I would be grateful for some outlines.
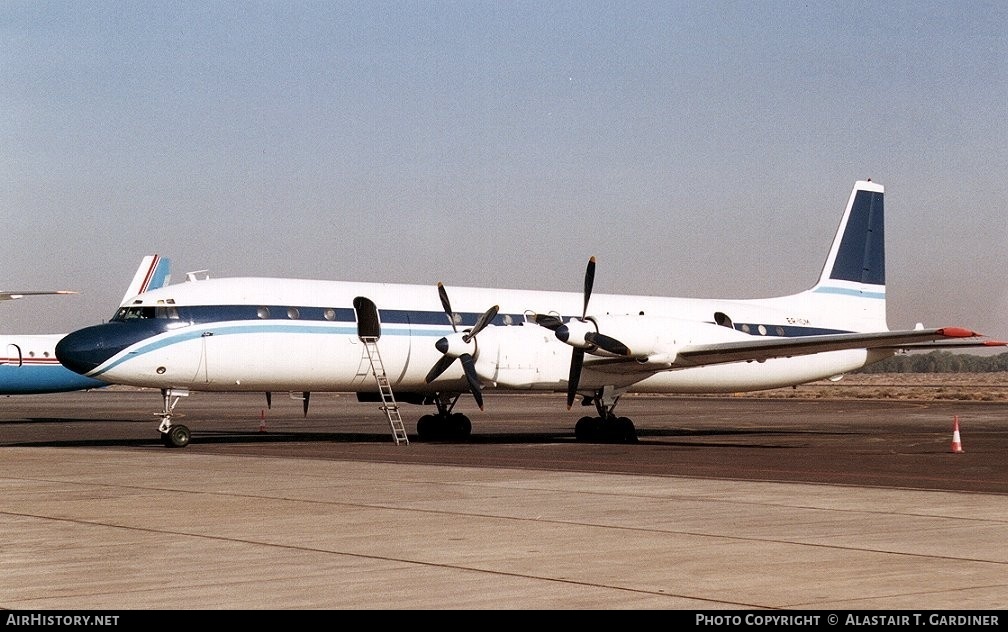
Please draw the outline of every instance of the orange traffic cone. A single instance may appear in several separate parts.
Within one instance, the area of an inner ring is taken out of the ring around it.
[[[958,416],[954,416],[953,435],[951,447],[951,453],[962,453],[963,451],[960,435],[958,419]]]

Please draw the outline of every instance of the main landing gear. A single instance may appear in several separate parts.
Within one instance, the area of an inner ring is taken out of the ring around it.
[[[579,419],[575,426],[575,436],[578,441],[583,442],[612,443],[636,443],[638,440],[635,427],[632,421],[626,417],[617,417],[613,412],[620,395],[610,396],[604,396],[602,391],[598,391],[595,396],[586,401],[594,404],[599,415],[596,417],[586,416]]]
[[[172,448],[181,448],[189,445],[191,433],[186,425],[172,423],[174,409],[182,396],[188,396],[188,391],[169,389],[161,389],[163,400],[163,410],[158,414],[161,418],[159,429],[163,445]]]
[[[451,412],[460,395],[457,394],[448,401],[439,394],[434,400],[438,410],[436,414],[428,414],[421,416],[417,423],[417,434],[421,440],[440,440],[444,439],[453,440],[464,439],[470,436],[472,427],[471,420],[464,414]]]

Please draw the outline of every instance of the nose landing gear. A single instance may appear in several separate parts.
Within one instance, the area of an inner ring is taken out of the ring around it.
[[[182,397],[188,396],[189,392],[185,390],[175,389],[161,389],[163,400],[163,410],[157,414],[161,419],[159,430],[162,442],[166,447],[175,448],[185,447],[189,444],[191,436],[190,429],[185,425],[173,423],[174,409]]]

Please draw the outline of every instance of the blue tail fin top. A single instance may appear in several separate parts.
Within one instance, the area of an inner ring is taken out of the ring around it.
[[[862,189],[856,191],[841,241],[829,277],[833,280],[849,281],[872,285],[885,285],[884,207],[882,192]]]

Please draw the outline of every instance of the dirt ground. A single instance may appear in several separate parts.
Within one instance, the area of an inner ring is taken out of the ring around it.
[[[852,399],[937,400],[1008,401],[1008,372],[993,373],[922,373],[848,374],[835,382],[824,380],[803,385],[750,393],[739,393],[740,397],[801,399]]]

